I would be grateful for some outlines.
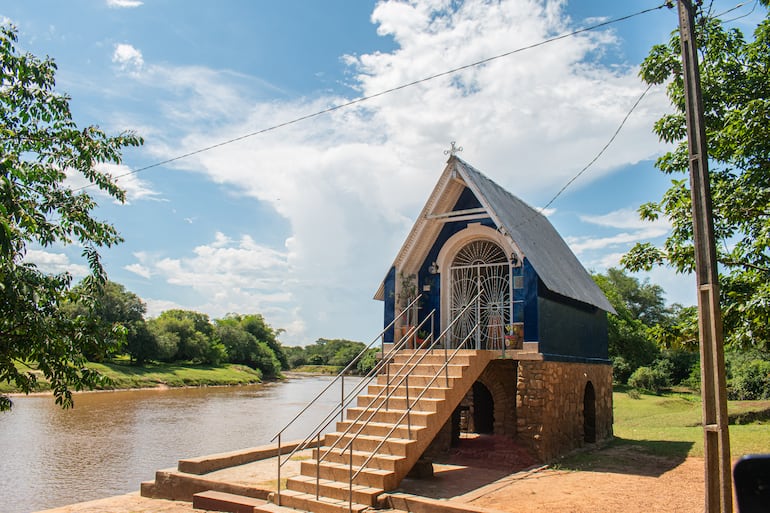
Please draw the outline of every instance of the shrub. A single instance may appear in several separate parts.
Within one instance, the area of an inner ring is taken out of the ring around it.
[[[732,377],[729,382],[728,389],[728,398],[732,400],[753,400],[770,399],[770,361],[760,358],[746,358],[733,363],[731,370]]]
[[[682,350],[673,350],[664,350],[656,360],[654,367],[660,370],[667,378],[672,385],[684,384],[689,378],[693,368],[699,360],[699,353]]]
[[[642,366],[638,368],[628,379],[628,384],[632,387],[639,390],[656,394],[660,394],[667,385],[667,378],[659,369]]]
[[[611,358],[613,370],[613,382],[617,384],[626,384],[633,371],[633,370],[629,362],[623,356],[614,356]]]

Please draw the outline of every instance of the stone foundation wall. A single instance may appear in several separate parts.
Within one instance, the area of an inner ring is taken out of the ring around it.
[[[494,402],[494,434],[514,437],[517,432],[516,407],[517,367],[515,360],[501,360],[492,360],[477,381],[485,385],[490,392]]]
[[[549,461],[585,444],[584,419],[584,395],[588,381],[592,384],[595,394],[595,437],[597,441],[611,437],[613,420],[612,407],[612,369],[610,365],[540,361],[519,361],[516,403],[517,438],[532,449],[542,461]]]

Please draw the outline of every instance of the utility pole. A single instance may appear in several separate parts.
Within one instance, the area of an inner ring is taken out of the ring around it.
[[[719,288],[708,169],[708,157],[695,32],[692,0],[678,0],[678,6],[685,96],[694,242],[697,285],[700,342],[701,378],[706,486],[705,491],[705,512],[710,513],[732,513],[732,487],[724,357],[722,319],[719,301]]]

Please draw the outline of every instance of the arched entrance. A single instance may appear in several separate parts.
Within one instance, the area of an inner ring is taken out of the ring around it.
[[[494,434],[494,403],[492,395],[488,388],[483,384],[479,382],[475,382],[473,386],[473,418],[476,433],[483,434]]]
[[[495,402],[492,393],[484,383],[477,380],[453,413],[452,420],[452,445],[456,445],[462,435],[481,435],[494,434],[495,414]]]
[[[460,318],[453,326],[452,335],[455,346],[467,339],[465,347],[479,349],[502,349],[504,343],[505,327],[511,323],[512,314],[510,264],[506,254],[500,246],[489,240],[474,240],[460,249],[452,261],[450,272],[450,315],[452,319]]]
[[[583,417],[584,439],[584,443],[596,443],[596,420],[595,397],[595,391],[592,383],[588,381],[585,388],[583,400]]]

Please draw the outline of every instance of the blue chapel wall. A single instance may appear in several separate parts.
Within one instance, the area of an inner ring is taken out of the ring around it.
[[[572,361],[592,363],[608,363],[608,337],[606,312],[598,308],[554,293],[548,290],[541,281],[539,285],[538,300],[539,324],[539,350],[547,361]]]
[[[395,319],[395,294],[396,272],[395,267],[391,267],[384,281],[384,315],[383,330]],[[391,326],[384,334],[383,339],[384,343],[394,343],[394,328]]]
[[[445,223],[420,267],[418,274],[418,286],[423,295],[417,321],[422,322],[435,308],[433,334],[435,339],[440,335],[441,331],[440,321],[441,317],[441,295],[440,274],[433,275],[428,270],[431,264],[437,260],[439,252],[450,238],[467,227],[470,222],[476,223],[496,229],[497,227],[490,217],[481,220],[465,221],[458,221]],[[482,206],[470,189],[466,187],[461,194],[454,206],[453,211],[478,208]],[[429,320],[424,327],[425,331],[430,331]],[[424,289],[426,284],[429,288],[428,292]],[[444,269],[439,269],[439,272],[444,272]]]
[[[522,276],[523,288],[514,291],[514,301],[522,301],[521,314],[516,311],[520,307],[514,306],[516,321],[523,317],[524,325],[524,341],[539,342],[539,348],[546,360],[565,361],[608,362],[607,349],[608,345],[606,312],[596,308],[551,292],[546,288],[528,259],[524,258],[521,268],[514,268],[514,276]],[[451,237],[466,228],[471,222],[498,229],[490,217],[482,220],[450,222],[445,223],[420,267],[417,274],[418,291],[423,294],[418,315],[419,324],[435,309],[434,337],[440,336],[441,300],[440,274],[433,275],[427,269],[436,261],[442,248]],[[391,268],[385,280],[384,289],[384,328],[395,319],[395,287],[397,276],[395,268]],[[466,187],[452,210],[462,210],[482,207],[475,195]],[[395,332],[391,327],[385,335],[385,342],[393,342]],[[423,329],[428,332],[431,326],[427,322]]]

